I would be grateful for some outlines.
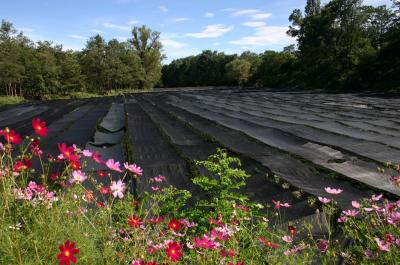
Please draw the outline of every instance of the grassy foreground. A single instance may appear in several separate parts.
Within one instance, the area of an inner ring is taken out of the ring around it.
[[[0,106],[5,105],[9,105],[22,103],[26,101],[23,97],[15,96],[0,96]]]
[[[44,121],[33,119],[32,124],[37,136],[23,138],[16,132],[7,128],[0,130],[0,175],[0,239],[0,264],[128,264],[133,265],[154,264],[226,264],[231,265],[258,264],[333,264],[341,258],[348,264],[396,264],[400,258],[400,201],[386,201],[382,195],[375,195],[362,201],[352,201],[352,209],[339,209],[335,201],[343,191],[338,187],[325,187],[326,196],[315,198],[317,210],[325,212],[326,234],[313,235],[313,225],[308,223],[288,223],[280,221],[282,209],[292,207],[288,202],[274,201],[267,205],[253,203],[238,191],[250,176],[242,170],[240,160],[228,156],[224,150],[219,150],[205,161],[197,161],[196,165],[208,171],[211,175],[193,177],[193,182],[205,195],[194,203],[189,202],[192,193],[168,185],[168,176],[146,176],[152,189],[135,196],[126,191],[133,181],[144,178],[142,169],[132,161],[123,163],[110,159],[104,161],[99,153],[60,143],[58,145],[60,153],[57,157],[45,155],[40,147],[40,137],[47,137],[48,130]],[[86,166],[90,160],[103,169],[94,170]],[[400,184],[400,177],[394,176],[393,181]]]

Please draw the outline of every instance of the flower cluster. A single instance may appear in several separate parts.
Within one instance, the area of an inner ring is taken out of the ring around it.
[[[39,204],[43,204],[49,206],[47,207],[51,207],[53,202],[57,201],[57,197],[56,197],[54,192],[53,191],[49,191],[43,186],[33,181],[30,181],[27,187],[23,189],[21,188],[15,188],[13,192],[16,200],[25,200],[29,201],[35,206]]]

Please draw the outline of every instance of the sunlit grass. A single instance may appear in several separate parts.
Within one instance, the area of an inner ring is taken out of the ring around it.
[[[2,105],[6,105],[17,104],[22,103],[26,101],[23,97],[17,96],[0,96],[0,106]]]

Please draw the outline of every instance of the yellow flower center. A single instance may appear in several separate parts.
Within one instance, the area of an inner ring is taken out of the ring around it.
[[[64,254],[64,256],[68,257],[69,255],[70,257],[70,252],[69,251],[65,251]]]

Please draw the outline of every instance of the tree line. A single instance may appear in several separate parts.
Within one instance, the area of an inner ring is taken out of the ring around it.
[[[145,26],[132,28],[132,37],[126,41],[119,41],[115,39],[106,42],[101,35],[92,36],[87,42],[86,47],[81,51],[63,50],[61,45],[55,45],[48,41],[40,41],[35,43],[22,33],[17,31],[11,22],[2,20],[0,30],[0,93],[12,96],[19,95],[27,97],[39,97],[46,94],[66,94],[70,92],[85,91],[104,93],[111,90],[126,89],[147,89],[152,87],[160,80],[161,74],[162,46],[160,40],[160,33],[152,30]]]
[[[238,85],[278,88],[320,89],[339,90],[391,90],[400,89],[400,2],[394,1],[392,7],[382,6],[378,7],[363,5],[361,0],[332,0],[323,6],[319,0],[307,0],[304,11],[297,9],[293,11],[289,18],[291,25],[287,33],[297,40],[297,44],[286,47],[281,52],[269,51],[260,54],[245,52],[239,55],[229,55],[219,52],[207,50],[198,55],[175,60],[162,68],[162,81],[165,87]]]

